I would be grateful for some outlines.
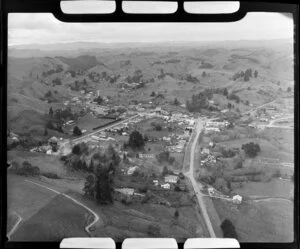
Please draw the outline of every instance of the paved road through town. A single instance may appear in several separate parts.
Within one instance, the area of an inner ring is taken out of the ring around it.
[[[76,138],[72,140],[73,143],[77,143],[81,141],[86,139],[87,138],[100,132],[106,129],[112,128],[119,125],[127,122],[131,120],[132,119],[139,117],[139,115],[135,115],[129,118],[113,124],[99,129],[95,131],[80,137]]]
[[[199,187],[200,183],[197,184],[197,183],[194,177],[194,161],[196,150],[196,146],[198,141],[199,135],[201,132],[204,126],[205,120],[199,118],[196,125],[195,126],[196,131],[196,135],[191,148],[190,167],[189,172],[184,173],[190,180],[194,189],[201,211],[210,235],[213,239],[217,236],[216,235],[213,228],[205,205],[202,197],[203,197]]]

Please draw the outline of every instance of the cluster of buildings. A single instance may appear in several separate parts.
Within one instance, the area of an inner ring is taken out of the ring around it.
[[[221,129],[226,127],[230,124],[229,122],[225,120],[226,121],[209,121],[205,123],[205,129],[204,127],[205,134],[207,134],[211,132],[220,132]]]
[[[176,143],[178,144],[168,146],[167,149],[170,152],[175,152],[179,153],[183,151],[185,147],[186,141],[187,140],[182,140],[184,139],[180,140]]]
[[[164,189],[171,189],[171,187],[178,183],[179,179],[179,176],[175,175],[166,175],[163,182],[161,182],[158,180],[157,179],[153,180],[153,184],[158,187],[159,186]]]
[[[145,194],[139,193],[134,190],[136,189],[130,188],[115,188],[114,191],[114,199],[121,201],[126,200],[127,204],[128,202],[132,202],[136,201],[139,202],[143,200],[145,198]]]
[[[206,155],[202,160],[201,158],[200,164],[201,166],[206,165],[206,166],[210,165],[214,165],[216,162],[216,158],[215,156],[210,154],[206,154]]]

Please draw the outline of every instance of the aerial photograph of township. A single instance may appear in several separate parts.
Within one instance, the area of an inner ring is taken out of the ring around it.
[[[276,13],[271,14],[259,13],[246,16],[243,25],[228,22],[224,26],[200,24],[189,26],[170,24],[92,24],[88,26],[60,22],[49,14],[11,14],[8,22],[7,123],[7,236],[10,241],[58,241],[66,237],[112,237],[116,242],[132,237],[169,237],[181,242],[188,238],[236,238],[241,242],[293,242],[294,176],[294,84],[293,21],[289,17]],[[279,24],[257,27],[256,21],[261,19]],[[257,29],[254,38],[248,32],[254,24]],[[211,36],[210,28],[221,35]],[[264,28],[268,28],[267,37]]]

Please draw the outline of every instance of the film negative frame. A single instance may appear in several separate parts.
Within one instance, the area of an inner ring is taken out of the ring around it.
[[[228,14],[189,14],[184,11],[183,1],[178,1],[178,8],[176,12],[172,14],[127,14],[122,11],[122,1],[116,1],[116,9],[114,13],[110,14],[65,14],[61,11],[60,4],[60,0],[3,0],[1,3],[1,66],[1,83],[0,87],[1,111],[1,120],[0,124],[1,134],[1,179],[1,248],[59,248],[59,242],[52,242],[48,243],[38,242],[6,242],[7,197],[6,190],[7,186],[6,171],[6,163],[7,159],[6,150],[7,143],[6,139],[7,121],[6,123],[7,113],[7,48],[8,29],[7,24],[9,13],[52,13],[59,20],[63,22],[163,22],[230,22],[237,21],[243,18],[247,12],[284,12],[293,14],[294,24],[294,77],[295,81],[294,110],[294,133],[295,163],[294,216],[294,243],[240,243],[241,248],[299,248],[299,168],[295,165],[299,165],[299,102],[299,23],[299,5],[287,3],[265,2],[240,2],[240,8],[237,12]],[[116,248],[121,248],[121,243],[116,243]],[[183,243],[178,243],[179,248],[183,248]],[[163,0],[173,2],[177,0]],[[188,0],[190,2],[196,0]]]

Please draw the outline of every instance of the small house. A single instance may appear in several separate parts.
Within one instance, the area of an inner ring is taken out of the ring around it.
[[[233,203],[236,204],[241,204],[242,202],[242,196],[238,195],[234,195],[232,198]]]
[[[161,187],[165,189],[170,189],[170,184],[168,183],[164,184],[161,184]]]
[[[207,148],[203,148],[202,152],[200,153],[205,154],[209,154],[210,152],[211,151]]]
[[[115,188],[114,191],[115,192],[125,195],[132,196],[134,193],[134,189],[132,188]]]
[[[175,175],[166,175],[164,179],[166,183],[172,183],[176,184],[178,181],[179,177]]]
[[[127,172],[128,175],[132,175],[138,168],[137,166],[132,166],[134,167],[130,167]]]

